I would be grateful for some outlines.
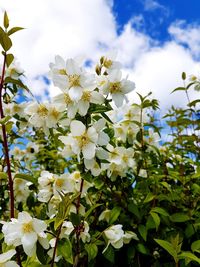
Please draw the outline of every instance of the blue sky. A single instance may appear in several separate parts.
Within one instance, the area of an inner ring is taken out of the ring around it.
[[[171,23],[177,20],[183,20],[190,24],[191,23],[200,23],[200,18],[199,14],[200,6],[200,0],[161,0],[155,1],[151,0],[147,1],[143,0],[114,0],[113,4],[113,10],[118,23],[119,23],[119,32],[122,31],[124,25],[133,17],[138,16],[142,14],[143,20],[140,26],[140,30],[145,32],[151,36],[152,38],[156,38],[162,42],[170,39],[170,35],[169,35],[167,30]]]
[[[169,94],[175,87],[182,86],[181,74],[184,70],[189,76],[193,74],[199,77],[200,69],[200,20],[199,16],[200,0],[75,0],[71,1],[61,0],[9,0],[1,2],[2,19],[4,10],[8,11],[11,26],[21,26],[27,29],[15,34],[13,41],[14,45],[12,51],[24,69],[28,79],[27,83],[34,95],[45,99],[47,95],[51,97],[60,92],[52,83],[47,85],[43,77],[48,77],[49,63],[54,61],[55,55],[61,55],[64,59],[76,57],[88,60],[95,65],[101,56],[115,50],[118,54],[117,59],[122,63],[124,76],[128,75],[130,79],[136,83],[136,91],[144,95],[152,91],[154,97],[159,99],[161,105],[167,107],[172,104],[183,104],[186,100],[181,96],[175,97]],[[135,101],[136,94],[132,94],[130,98],[131,102]]]

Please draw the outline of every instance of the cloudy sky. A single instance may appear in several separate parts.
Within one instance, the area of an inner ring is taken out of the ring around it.
[[[35,95],[43,97],[48,94],[52,97],[59,91],[51,85],[47,87],[44,77],[49,72],[49,63],[54,61],[54,56],[58,54],[65,58],[76,57],[85,58],[89,62],[97,62],[98,58],[108,52],[114,50],[118,51],[118,58],[123,64],[124,75],[128,75],[136,84],[136,91],[144,94],[152,91],[155,97],[159,99],[162,106],[167,106],[175,102],[179,104],[184,102],[185,97],[181,95],[169,95],[173,88],[182,85],[181,76],[182,70],[189,74],[199,75],[200,71],[200,23],[199,16],[200,0],[108,0],[19,0],[5,0],[0,5],[1,15],[3,19],[3,11],[7,9],[11,26],[21,26],[27,29],[13,35],[13,51],[27,75],[31,89]],[[135,95],[131,94],[130,99],[134,102]]]

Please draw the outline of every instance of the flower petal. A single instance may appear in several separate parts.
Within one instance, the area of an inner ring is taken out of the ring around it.
[[[81,122],[76,120],[74,120],[71,122],[70,129],[73,137],[74,136],[80,136],[84,134],[86,129],[85,125]]]
[[[91,143],[89,143],[84,146],[83,147],[82,149],[83,157],[87,159],[91,159],[94,158],[96,150],[96,146],[95,144],[90,142]]]

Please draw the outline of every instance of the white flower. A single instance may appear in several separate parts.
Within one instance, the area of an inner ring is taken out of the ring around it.
[[[72,192],[80,192],[81,184],[82,179],[81,174],[79,171],[76,171],[72,173],[71,172],[70,177],[74,187]],[[86,195],[87,191],[92,185],[92,184],[85,180],[83,182],[82,188],[81,197],[84,197]]]
[[[62,226],[63,227],[62,230],[63,234],[68,236],[73,232],[74,228],[73,224],[69,221],[65,221]]]
[[[13,249],[10,250],[2,254],[0,254],[0,266],[3,267],[17,267],[19,266],[16,262],[12,261],[9,260],[16,254],[16,251]]]
[[[159,143],[161,139],[158,133],[157,132],[153,132],[155,131],[151,128],[148,129],[149,134],[149,138],[147,139],[146,139],[149,144],[154,146],[159,147]]]
[[[84,159],[84,163],[86,168],[91,171],[92,175],[94,176],[98,176],[101,172],[102,171],[100,166],[99,165],[95,160],[96,159],[92,159],[90,160]]]
[[[101,95],[98,91],[94,91],[95,87],[94,88],[90,87],[91,88],[84,88],[82,92],[82,95],[78,103],[78,112],[81,116],[85,116],[86,115],[90,105],[90,103],[101,104],[104,102],[104,98],[102,94]]]
[[[62,115],[63,110],[64,112],[65,107],[62,105],[50,103],[44,103],[40,104],[36,102],[34,102],[27,105],[27,107],[25,109],[25,113],[29,115],[30,115],[29,122],[31,124],[35,127],[39,127],[37,128],[43,127],[44,129],[45,130],[49,128],[57,127],[57,124]]]
[[[125,233],[123,237],[123,240],[124,244],[127,244],[132,240],[130,239],[139,240],[137,236],[134,232],[130,231],[125,231]]]
[[[54,97],[53,100],[56,103],[58,103],[66,107],[67,114],[68,118],[69,118],[73,119],[75,116],[78,110],[78,106],[77,102],[76,102],[72,100],[67,92],[60,94]]]
[[[79,65],[74,59],[68,59],[65,64],[64,60],[61,57],[57,56],[56,59],[56,63],[51,63],[50,66],[51,70],[51,74],[54,84],[55,85],[59,87],[64,93],[68,93],[71,100],[78,102],[81,98],[83,94],[83,88],[94,89],[96,86],[94,82],[95,81],[93,75],[88,75]]]
[[[85,220],[83,224],[83,229],[85,230],[81,231],[80,236],[81,240],[85,243],[90,241],[89,226],[87,222]]]
[[[20,75],[21,75],[25,72],[24,71],[20,66],[19,62],[18,62],[14,59],[12,63],[10,65],[6,70],[5,75],[5,77],[10,77],[14,79],[18,79]]]
[[[110,243],[114,248],[118,249],[122,247],[123,245],[123,243],[128,244],[132,238],[133,239],[138,240],[138,239],[137,235],[133,232],[131,231],[127,231],[124,233],[123,229],[121,224],[117,224],[119,225],[114,225],[110,227],[106,230],[104,232],[105,235],[108,240],[108,243],[106,247],[103,252],[104,254]]]
[[[114,69],[120,69],[122,66],[120,62],[116,61],[115,60],[117,56],[117,55],[116,51],[113,51],[109,53],[101,58],[102,64],[106,69],[108,73]]]
[[[123,102],[125,98],[126,100],[125,94],[129,93],[130,92],[135,88],[135,84],[132,82],[126,79],[122,79],[121,81],[122,73],[120,70],[116,69],[112,71],[105,77],[100,77],[99,80],[99,86],[102,90],[103,94],[107,95],[110,94],[116,106],[119,107],[123,105]]]
[[[34,218],[33,218],[26,212],[20,212],[18,215],[18,219],[11,219],[11,222],[4,222],[3,224],[2,231],[4,235],[4,239],[6,244],[9,245],[17,246],[22,245],[25,252],[28,256],[32,256],[36,251],[36,244],[37,240],[40,242],[43,247],[47,249],[48,247],[48,242],[46,238],[46,234],[43,232],[46,230],[47,226],[45,222],[41,220]]]
[[[99,221],[104,220],[106,220],[108,223],[110,219],[111,210],[107,209],[105,210],[101,213],[99,217]]]
[[[80,153],[82,152],[84,158],[89,159],[90,159],[94,158],[96,150],[96,146],[98,141],[98,133],[97,133],[95,128],[90,126],[87,130],[85,126],[82,122],[75,120],[74,119],[71,123],[70,127],[71,133],[70,138],[64,138],[66,139],[64,141],[66,145],[70,145],[72,150],[78,157],[79,160],[80,158]],[[63,137],[58,138],[62,141]]]
[[[15,178],[14,180],[14,184],[15,200],[18,202],[25,202],[27,198],[31,192],[29,189],[29,185],[33,184],[30,182],[26,182],[28,181],[19,178]]]
[[[124,232],[122,229],[122,225],[120,224],[116,225],[114,225],[110,227],[106,230],[104,232],[105,235],[108,240],[108,244],[106,248],[103,252],[105,252],[105,251],[109,245],[110,243],[114,248],[118,249],[122,247],[123,246],[123,242]]]

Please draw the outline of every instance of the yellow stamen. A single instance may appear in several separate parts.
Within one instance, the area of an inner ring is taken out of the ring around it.
[[[40,104],[37,111],[38,115],[42,117],[46,117],[48,113],[48,110],[44,104]]]
[[[32,221],[28,223],[24,223],[22,227],[23,234],[24,233],[30,233],[34,231],[32,223]]]
[[[73,87],[80,87],[80,75],[74,74],[73,75],[69,75],[68,78],[69,78],[69,82],[70,88]]]
[[[91,97],[91,92],[87,91],[86,91],[84,92],[83,93],[83,94],[81,98],[81,100],[89,102]]]
[[[111,93],[115,93],[121,91],[121,83],[120,82],[116,82],[112,83],[111,81],[110,86],[110,91]]]

